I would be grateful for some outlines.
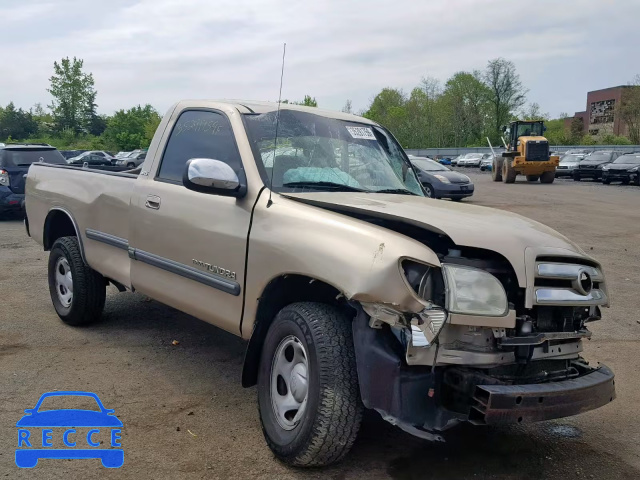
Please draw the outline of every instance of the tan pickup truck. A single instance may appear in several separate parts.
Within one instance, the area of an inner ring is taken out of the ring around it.
[[[541,224],[507,212],[426,198],[407,156],[390,133],[377,124],[357,116],[304,107],[253,102],[182,101],[171,108],[157,130],[144,163],[137,170],[119,173],[41,163],[31,165],[26,182],[27,230],[49,252],[49,286],[54,308],[64,322],[76,326],[100,319],[107,285],[138,292],[248,339],[242,382],[246,386],[257,385],[259,411],[266,441],[279,459],[297,466],[327,465],[344,457],[356,437],[364,407],[378,411],[384,419],[417,436],[441,441],[443,431],[459,423],[492,424],[532,422],[577,414],[609,403],[615,396],[613,373],[605,365],[591,366],[581,357],[582,342],[591,336],[586,323],[600,319],[600,308],[609,304],[602,267],[567,238]]]

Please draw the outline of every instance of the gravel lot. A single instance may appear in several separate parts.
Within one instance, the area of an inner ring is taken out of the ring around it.
[[[93,327],[67,328],[57,317],[50,302],[46,277],[47,254],[28,238],[20,221],[0,220],[0,478],[162,478],[302,478],[539,479],[596,478],[619,479],[640,478],[640,354],[638,269],[640,261],[640,188],[561,180],[551,185],[529,184],[520,180],[514,185],[492,183],[489,175],[462,169],[476,184],[476,195],[465,202],[513,211],[543,222],[571,238],[604,264],[613,305],[601,321],[591,324],[595,335],[585,348],[588,360],[606,362],[616,373],[618,399],[602,409],[559,421],[509,428],[460,427],[446,433],[447,443],[434,445],[407,435],[371,414],[366,419],[352,453],[342,464],[322,470],[301,471],[287,468],[273,458],[263,439],[257,412],[255,388],[243,389],[240,382],[244,343],[229,334],[137,294],[121,293],[110,287],[103,321]],[[105,470],[98,460],[41,460],[34,470],[20,470],[13,463],[18,434],[15,424],[26,408],[32,408],[42,393],[55,390],[93,390],[124,423],[122,443],[125,451],[125,464],[120,470]]]

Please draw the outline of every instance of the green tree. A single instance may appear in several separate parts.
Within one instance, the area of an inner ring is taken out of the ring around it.
[[[572,144],[581,144],[581,141],[584,141],[584,138],[591,136],[584,136],[584,122],[582,118],[578,117],[574,117],[572,121],[571,120],[569,142]],[[587,144],[591,144],[591,142]]]
[[[314,107],[317,107],[318,105],[316,100],[314,96],[313,99],[310,95],[305,95],[304,99],[300,102],[292,102],[293,104],[298,105]]]
[[[481,73],[476,70],[472,73],[466,72],[457,72],[446,82],[444,94],[453,126],[454,145],[459,146],[464,146],[476,143],[484,143],[484,132],[486,131],[490,108],[489,99],[492,91],[483,83]]]
[[[384,88],[373,100],[368,110],[364,112],[363,116],[379,123],[387,128],[396,136],[403,146],[407,147],[408,135],[407,136],[406,121],[407,114],[406,107],[406,99],[405,95],[401,90],[389,88]]]
[[[630,88],[625,89],[619,111],[622,121],[627,125],[629,139],[631,143],[636,145],[640,144],[640,75],[637,75],[634,80],[630,85]]]
[[[62,59],[59,63],[54,61],[54,75],[50,77],[50,88],[46,90],[52,95],[53,99],[49,107],[53,115],[56,131],[61,131],[65,129],[70,129],[77,133],[91,131],[94,126],[93,121],[97,115],[95,102],[97,93],[94,88],[94,82],[92,74],[83,72],[83,60],[75,57],[71,60],[67,57]]]
[[[495,129],[496,132],[500,131],[500,127],[507,124],[513,117],[516,111],[525,103],[527,90],[523,86],[518,74],[513,63],[502,58],[498,58],[488,62],[487,68],[484,75],[485,83],[491,91],[490,101],[493,107],[493,113]]]
[[[542,111],[538,103],[535,102],[530,104],[526,109],[521,112],[521,116],[523,120],[533,121],[538,120],[547,120],[550,114],[542,112]]]
[[[30,112],[26,112],[21,108],[16,109],[14,103],[10,102],[5,108],[0,107],[0,138],[5,139],[24,140],[38,133],[38,124]]]
[[[159,114],[151,105],[148,104],[143,107],[139,105],[128,110],[118,110],[113,116],[109,118],[104,134],[106,140],[112,143],[122,150],[131,150],[148,147],[151,141],[155,129],[160,122],[161,118]]]

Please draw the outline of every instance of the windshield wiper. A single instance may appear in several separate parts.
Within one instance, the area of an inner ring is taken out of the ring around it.
[[[373,191],[373,190],[370,192],[377,193],[381,193],[400,194],[418,196],[417,194],[406,189],[380,189],[382,190],[377,190]]]
[[[305,182],[301,181],[299,182],[294,182],[284,183],[283,186],[292,188],[301,187],[306,187],[320,189],[331,189],[337,191],[344,191],[365,192],[369,191],[363,189],[344,184],[337,183],[324,181],[318,182]]]

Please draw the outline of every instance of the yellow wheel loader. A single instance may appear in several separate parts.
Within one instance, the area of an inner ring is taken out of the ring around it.
[[[494,156],[492,168],[492,177],[495,182],[514,183],[517,175],[525,175],[527,180],[531,182],[540,180],[541,183],[550,183],[554,181],[556,168],[559,163],[559,156],[550,156],[548,140],[542,135],[546,129],[543,121],[515,121],[504,127],[503,132],[508,139],[508,143],[503,139],[505,150],[501,156]]]

